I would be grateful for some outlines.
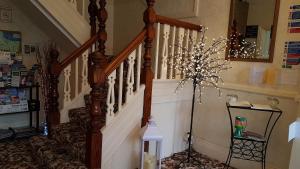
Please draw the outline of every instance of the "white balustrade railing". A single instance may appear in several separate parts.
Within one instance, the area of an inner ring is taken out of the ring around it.
[[[127,104],[140,88],[141,65],[142,49],[142,44],[140,44],[137,49],[136,49],[131,53],[130,53],[128,57],[125,61],[121,63],[119,67],[110,74],[107,79],[108,81],[108,90],[106,103],[107,107],[106,121],[106,125],[110,124],[113,120],[118,112],[120,112],[125,104]],[[124,79],[124,72],[126,72],[126,77],[125,75],[126,79]],[[125,93],[125,100],[123,100],[123,94]],[[127,65],[127,69],[125,71],[125,65]],[[118,79],[118,83],[116,83],[117,78]],[[124,92],[123,89],[127,90]],[[118,89],[118,91],[114,90]],[[117,95],[115,94],[118,93]],[[117,106],[117,111],[116,109]]]
[[[180,79],[184,76],[183,72],[179,71],[175,69],[175,65],[180,63],[176,60],[174,56],[181,54],[183,59],[189,59],[189,53],[182,51],[186,49],[191,49],[192,45],[195,44],[198,38],[198,32],[194,30],[191,30],[180,27],[173,26],[166,24],[157,23],[156,29],[155,50],[154,55],[155,53],[154,64],[154,79]]]
[[[66,110],[70,109],[70,105],[72,108],[72,103],[74,99],[76,99],[78,95],[82,95],[82,96],[89,93],[90,89],[90,87],[88,81],[88,54],[95,51],[95,43],[91,48],[87,50],[79,57],[72,63],[67,66],[64,70],[62,75],[63,75],[64,86],[63,87],[63,105],[62,110]]]

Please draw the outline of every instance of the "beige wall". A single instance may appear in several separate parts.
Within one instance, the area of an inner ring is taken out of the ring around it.
[[[226,160],[230,142],[230,128],[229,118],[225,104],[227,94],[235,94],[239,96],[239,100],[247,100],[253,103],[268,104],[267,97],[269,96],[258,94],[226,89],[222,90],[223,97],[217,98],[218,92],[212,88],[204,89],[203,99],[202,97],[203,103],[196,106],[195,125],[194,124],[195,149],[214,158],[224,161]],[[280,98],[280,103],[279,107],[282,109],[283,113],[280,119],[274,129],[269,144],[267,158],[267,169],[284,169],[288,168],[291,148],[291,143],[287,143],[288,133],[288,126],[296,119],[298,103],[292,99]],[[263,112],[249,112],[236,109],[232,111],[232,117],[239,115],[246,117],[248,121],[248,125],[247,130],[257,132],[263,134],[262,132],[267,122],[267,114]],[[232,165],[237,168],[242,169],[259,169],[260,167],[259,163],[240,161],[242,160],[232,160]]]
[[[216,92],[210,91],[204,95],[205,104],[199,105],[198,109],[199,113],[197,122],[195,125],[195,137],[199,139],[196,143],[198,150],[212,155],[220,159],[224,159],[225,156],[221,157],[222,152],[226,150],[228,143],[227,139],[229,135],[224,127],[228,126],[228,117],[226,117],[226,110],[224,106],[224,97],[220,100],[211,99],[217,97]],[[297,104],[291,99],[285,99],[281,98],[281,103],[280,107],[283,109],[284,113],[275,130],[271,140],[267,160],[270,165],[280,169],[288,168],[291,145],[287,143],[288,125],[295,120],[297,112],[295,111],[297,108]],[[284,43],[288,39],[294,40],[299,39],[299,35],[295,36],[291,36],[287,34],[287,19],[288,17],[289,1],[281,0],[280,12],[279,16],[278,31],[275,48],[274,62],[270,64],[262,63],[232,62],[231,64],[233,68],[224,74],[224,80],[236,83],[248,83],[248,73],[251,66],[255,65],[261,67],[268,67],[273,66],[280,69]],[[190,19],[188,20],[197,23],[201,23],[209,28],[208,37],[216,37],[227,34],[228,17],[230,5],[230,0],[218,1],[200,0],[200,10],[199,17]],[[245,100],[249,100],[255,102],[266,102],[266,96],[243,92],[225,90],[224,93],[235,93],[241,96]],[[240,163],[236,161],[233,161],[233,165],[239,168],[257,168],[260,166],[250,163]],[[262,120],[253,120],[253,126],[262,127]],[[212,105],[218,105],[213,107]]]
[[[199,151],[209,155],[222,161],[226,160],[229,143],[229,134],[228,117],[225,105],[225,98],[216,99],[217,93],[215,90],[207,89],[203,96],[204,103],[197,106],[196,112],[194,133],[195,137],[195,148]],[[249,75],[249,71],[252,66],[257,66],[263,68],[270,67],[281,68],[282,57],[284,50],[284,43],[288,40],[300,40],[300,35],[289,35],[287,32],[287,25],[288,11],[291,1],[281,0],[276,42],[274,59],[273,63],[260,63],[238,62],[231,62],[232,69],[223,74],[225,82],[231,82],[241,84],[248,84]],[[267,158],[268,168],[284,169],[288,168],[291,148],[291,144],[287,142],[288,129],[288,125],[296,119],[298,103],[292,99],[280,98],[280,107],[284,112],[273,133],[271,140]],[[115,2],[115,29],[114,47],[118,50],[122,49],[138,32],[143,26],[141,14],[145,8],[145,4],[139,0],[124,0]],[[185,20],[198,24],[202,24],[209,28],[207,36],[210,38],[227,35],[229,16],[230,4],[230,0],[200,0],[198,17],[190,18]],[[232,90],[224,90],[224,95],[231,93],[238,94],[242,100],[249,100],[258,103],[267,103],[267,95],[262,95],[249,92],[244,92]],[[255,163],[240,162],[235,160],[232,164],[237,167],[243,169],[245,168],[250,169],[261,167]],[[257,119],[250,117],[254,129],[262,128],[265,117],[260,117]]]
[[[13,4],[8,0],[3,0],[0,2],[0,6],[9,7],[13,9],[13,13],[12,19],[13,19],[12,23],[6,23],[0,22],[0,24],[1,30],[20,31],[22,35],[22,45],[27,44],[33,44],[47,42],[48,39],[49,41],[49,37],[41,30],[27,17]],[[23,57],[24,64],[29,68],[31,67],[35,60],[35,56],[31,56],[25,55]]]
[[[128,43],[141,31],[144,26],[143,19],[143,12],[146,8],[146,6],[145,1],[139,0],[117,0],[114,4],[114,54],[118,54],[121,50],[125,48]]]
[[[273,25],[273,19],[274,15],[275,5],[276,0],[262,0],[264,1],[258,0],[250,0],[249,3],[248,21],[248,25],[259,25],[263,27],[264,29],[271,30],[271,26]]]
[[[285,0],[281,0],[279,20],[278,25],[276,42],[275,47],[275,52],[274,59],[273,63],[260,63],[238,62],[231,62],[232,68],[228,71],[224,73],[224,80],[228,82],[240,83],[243,84],[248,83],[249,71],[252,66],[256,66],[264,68],[270,67],[281,68],[282,58],[284,51],[284,45],[285,41],[290,40],[296,40],[300,38],[300,35],[290,35],[287,33],[288,13],[290,2]],[[195,23],[204,25],[209,28],[208,33],[208,37],[215,37],[227,35],[228,23],[229,18],[230,0],[217,1],[215,0],[211,1],[207,0],[200,0],[199,8],[199,17],[187,19],[185,20]]]
[[[48,41],[52,41],[56,42],[60,51],[60,56],[63,58],[72,51],[75,47],[59,30],[32,5],[30,1],[8,0],[0,0],[0,6],[4,6],[11,7],[13,11],[12,23],[4,23],[0,22],[0,28],[4,30],[20,31],[22,34],[22,44],[37,44],[43,47]],[[0,116],[0,128],[24,126],[28,125],[28,114],[21,114]],[[23,61],[25,66],[30,69],[33,64],[36,63],[35,55],[27,55],[23,54]],[[40,122],[44,121],[43,110],[40,113]],[[43,98],[40,98],[41,103],[42,102]],[[43,102],[42,105],[43,108]]]

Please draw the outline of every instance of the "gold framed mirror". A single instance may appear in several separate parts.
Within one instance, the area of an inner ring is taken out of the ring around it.
[[[236,61],[259,62],[273,62],[274,52],[274,48],[275,44],[279,10],[280,4],[280,0],[231,0],[231,5],[229,21],[228,32],[229,45],[226,54],[226,60]],[[241,49],[243,50],[242,52],[247,54],[246,56],[240,53]]]

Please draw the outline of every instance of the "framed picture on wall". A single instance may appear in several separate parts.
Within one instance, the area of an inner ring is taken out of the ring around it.
[[[0,51],[4,51],[16,53],[21,53],[22,51],[22,45],[21,32],[15,31],[0,30]]]
[[[12,8],[6,7],[1,7],[0,5],[0,22],[9,23],[13,22],[12,21]]]

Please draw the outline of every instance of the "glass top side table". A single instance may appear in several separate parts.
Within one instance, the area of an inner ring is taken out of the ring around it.
[[[252,105],[246,106],[230,105],[227,101],[226,105],[228,112],[230,121],[231,129],[231,136],[230,147],[228,155],[226,162],[226,168],[230,167],[230,163],[232,158],[259,162],[261,163],[262,169],[266,169],[266,157],[269,140],[273,130],[277,122],[282,114],[281,110],[277,108],[257,108]],[[265,127],[263,136],[253,132],[245,132],[243,136],[239,137],[234,135],[234,126],[231,111],[234,109],[240,109],[252,111],[254,116],[257,113],[265,113],[268,118]]]

